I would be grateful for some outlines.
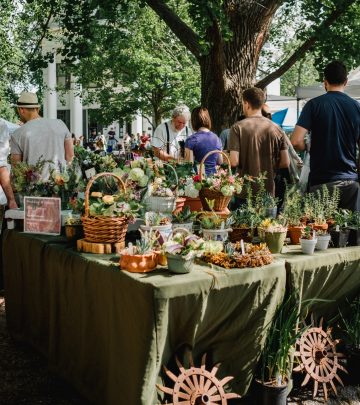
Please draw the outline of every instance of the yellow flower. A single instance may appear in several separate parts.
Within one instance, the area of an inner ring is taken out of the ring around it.
[[[102,193],[100,192],[91,192],[91,197],[98,198],[102,198]]]
[[[114,203],[114,197],[110,195],[104,195],[102,198],[102,200],[105,204],[110,205]]]

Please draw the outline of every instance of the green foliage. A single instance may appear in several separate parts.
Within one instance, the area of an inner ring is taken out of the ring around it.
[[[285,194],[284,203],[284,207],[282,212],[282,216],[285,220],[288,225],[293,226],[299,226],[301,223],[301,218],[303,217],[304,213],[302,205],[303,199],[301,194],[296,187],[297,186],[289,187],[287,184]]]
[[[179,213],[175,214],[173,214],[172,221],[173,223],[177,223],[181,224],[193,222],[195,219],[197,215],[197,213],[190,210],[189,206],[185,206]]]
[[[335,214],[334,216],[335,224],[339,226],[341,228],[347,227],[351,221],[351,211],[350,211],[346,209],[339,209]]]
[[[356,297],[350,305],[350,309],[348,314],[345,318],[339,308],[340,322],[341,326],[346,335],[349,342],[353,347],[359,350],[360,348],[360,297]]]
[[[301,335],[303,330],[298,327],[299,315],[299,306],[292,294],[280,304],[277,309],[268,331],[264,347],[261,358],[261,378],[262,382],[273,382],[277,385],[285,384],[289,373],[290,360],[290,354],[291,350],[295,345],[296,341]]]
[[[259,223],[259,219],[257,215],[253,212],[245,208],[238,208],[232,213],[233,225],[236,228],[253,228]]]

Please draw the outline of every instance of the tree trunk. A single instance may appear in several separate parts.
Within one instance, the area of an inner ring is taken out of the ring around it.
[[[208,30],[208,38],[213,45],[209,53],[199,59],[202,81],[201,86],[202,104],[208,108],[213,122],[213,130],[219,134],[222,129],[228,128],[236,122],[242,113],[241,95],[244,89],[254,86],[256,79],[257,66],[261,49],[267,37],[270,22],[276,8],[273,4],[272,9],[268,7],[266,15],[255,8],[245,10],[246,14],[230,14],[230,29],[234,33],[230,41],[224,42],[215,24]]]

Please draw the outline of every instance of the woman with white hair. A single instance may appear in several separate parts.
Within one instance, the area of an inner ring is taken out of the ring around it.
[[[160,124],[155,131],[151,143],[155,156],[162,160],[166,161],[177,158],[181,155],[181,151],[183,148],[184,143],[187,138],[192,132],[187,125],[190,119],[190,113],[189,108],[185,105],[179,105],[173,110],[171,119]]]

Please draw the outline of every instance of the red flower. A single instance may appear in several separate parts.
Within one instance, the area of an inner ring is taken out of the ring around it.
[[[196,182],[200,182],[201,180],[200,181],[200,176],[199,175],[195,175],[194,177],[193,175],[193,181]]]

